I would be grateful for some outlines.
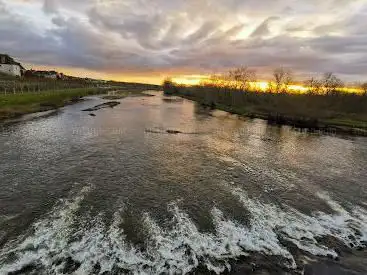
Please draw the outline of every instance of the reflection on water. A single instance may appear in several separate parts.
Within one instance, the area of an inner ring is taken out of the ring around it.
[[[362,248],[367,242],[367,193],[366,189],[367,141],[363,138],[347,139],[328,135],[322,136],[298,132],[286,127],[272,126],[261,120],[240,119],[228,113],[201,108],[190,101],[165,100],[158,93],[156,97],[124,98],[118,107],[96,111],[96,118],[80,111],[100,103],[101,99],[93,98],[76,105],[65,107],[59,114],[6,126],[0,132],[0,274],[61,274],[74,273],[79,274],[152,273],[222,272],[227,271],[235,272],[238,265],[273,272],[302,273],[306,258],[340,258],[339,265],[352,269],[343,259],[339,249]],[[170,135],[166,130],[180,131]],[[162,129],[155,132],[145,129]]]

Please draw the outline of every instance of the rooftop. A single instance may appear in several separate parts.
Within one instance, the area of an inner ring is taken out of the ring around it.
[[[15,61],[13,58],[6,54],[1,54],[0,52],[0,64],[6,64],[15,65],[19,65],[23,70],[24,68],[21,64],[21,63]]]

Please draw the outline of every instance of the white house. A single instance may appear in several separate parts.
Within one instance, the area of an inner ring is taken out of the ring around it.
[[[58,73],[55,71],[49,71],[45,74],[44,75],[45,78],[53,79],[57,79],[58,77]]]
[[[16,76],[21,76],[23,73],[25,69],[24,68],[20,63],[14,61],[14,59],[9,56],[4,54],[0,54],[0,72],[11,75]]]

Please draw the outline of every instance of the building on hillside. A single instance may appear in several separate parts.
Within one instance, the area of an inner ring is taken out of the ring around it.
[[[54,79],[58,79],[58,73],[55,71],[46,71],[43,76],[45,78]]]
[[[64,74],[63,73],[59,73],[55,71],[45,71],[35,70],[31,69],[33,70],[27,70],[25,73],[25,77],[29,77],[44,78],[52,79],[56,80],[57,79],[61,79],[61,80],[65,78]]]
[[[17,62],[7,54],[0,54],[0,72],[3,73],[14,76],[22,76],[25,71],[25,69],[21,64]]]

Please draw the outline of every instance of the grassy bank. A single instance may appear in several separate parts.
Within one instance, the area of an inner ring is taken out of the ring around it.
[[[367,135],[367,96],[344,93],[340,93],[329,95],[305,94],[276,93],[264,92],[252,92],[227,88],[203,85],[189,87],[170,83],[165,83],[164,90],[166,94],[172,94],[184,97],[198,102],[206,106],[253,118],[260,118],[265,119],[274,124],[285,125],[316,130],[328,130],[353,134]]]
[[[55,109],[80,100],[84,96],[96,94],[103,92],[97,88],[80,88],[78,89],[73,89],[54,91],[47,91],[35,93],[14,94],[0,95],[0,120],[10,118],[14,118],[25,114]]]

